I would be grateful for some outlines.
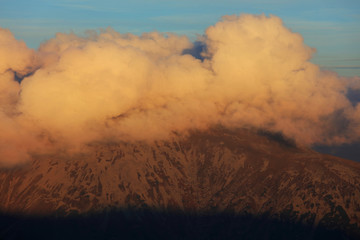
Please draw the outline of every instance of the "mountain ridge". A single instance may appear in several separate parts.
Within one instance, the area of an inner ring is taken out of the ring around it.
[[[146,209],[157,209],[163,211],[206,212],[229,212],[259,216],[267,215],[272,218],[303,223],[313,227],[326,226],[330,229],[337,229],[360,234],[360,164],[328,155],[317,153],[312,150],[299,146],[278,134],[246,129],[231,130],[218,127],[207,131],[195,131],[184,137],[173,135],[172,140],[136,143],[123,142],[108,144],[94,144],[91,152],[71,156],[39,156],[27,166],[20,169],[4,170],[0,171],[0,210],[4,213],[12,213],[67,216],[73,214],[83,214],[115,208]]]

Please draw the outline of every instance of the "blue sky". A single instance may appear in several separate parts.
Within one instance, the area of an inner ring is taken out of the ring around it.
[[[203,34],[205,29],[219,20],[222,15],[227,15],[245,13],[276,15],[282,18],[285,25],[294,31],[302,34],[307,44],[318,49],[313,62],[338,72],[341,76],[360,76],[360,0],[304,0],[300,1],[280,0],[190,0],[133,0],[129,1],[115,0],[29,0],[0,0],[0,27],[9,28],[18,39],[23,39],[29,47],[37,48],[41,42],[53,37],[56,32],[68,32],[73,31],[80,34],[89,29],[105,28],[109,26],[122,33],[129,32],[138,34],[155,30],[163,32],[172,32],[188,35],[193,41],[197,34]]]

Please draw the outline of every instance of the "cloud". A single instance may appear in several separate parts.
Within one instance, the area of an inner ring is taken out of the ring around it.
[[[31,142],[30,131],[25,130],[21,121],[18,121],[20,113],[16,110],[19,102],[19,93],[21,90],[20,86],[16,79],[20,79],[33,71],[37,68],[38,61],[35,52],[27,48],[24,42],[16,40],[9,30],[4,29],[0,29],[0,166],[16,163],[23,162],[29,158],[30,145],[35,146]]]
[[[23,42],[16,40],[8,30],[0,30],[0,56],[4,56],[0,62],[0,91],[1,127],[5,133],[0,136],[0,161],[4,164],[15,164],[24,161],[29,154],[49,152],[57,149],[78,150],[94,141],[125,141],[165,139],[175,132],[185,134],[190,129],[205,129],[217,124],[229,127],[253,127],[281,133],[301,144],[328,143],[343,143],[359,139],[360,105],[348,100],[347,91],[360,84],[358,78],[347,79],[339,77],[331,71],[324,71],[309,61],[315,50],[305,45],[302,36],[292,32],[284,26],[280,18],[273,16],[240,15],[236,16],[226,16],[220,21],[206,30],[206,34],[193,43],[183,36],[153,32],[137,36],[130,34],[121,34],[109,28],[100,32],[88,32],[86,37],[59,33],[53,38],[41,45],[37,52],[28,49]],[[14,74],[20,75],[21,83],[17,82]]]
[[[356,69],[360,69],[360,66],[330,66],[327,68],[334,69],[342,69],[349,70]]]

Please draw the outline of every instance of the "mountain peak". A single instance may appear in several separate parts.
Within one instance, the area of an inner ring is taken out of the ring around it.
[[[18,169],[4,170],[0,171],[0,208],[1,212],[44,215],[60,215],[64,216],[74,213],[81,213],[99,212],[111,208],[159,209],[163,211],[204,212],[232,212],[236,214],[250,214],[254,216],[266,215],[276,219],[285,219],[308,224],[314,227],[319,225],[342,230],[360,232],[360,164],[328,155],[321,154],[296,144],[280,135],[267,132],[242,129],[231,130],[219,127],[206,131],[192,131],[186,136],[174,135],[171,139],[151,142],[121,142],[109,144],[93,144],[86,153],[64,157],[60,155],[35,157],[31,164]]]

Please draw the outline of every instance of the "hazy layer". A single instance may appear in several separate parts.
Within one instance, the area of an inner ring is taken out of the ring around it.
[[[140,36],[118,33],[109,28],[99,33],[91,32],[85,37],[60,33],[42,45],[37,52],[27,48],[24,42],[16,40],[8,30],[0,29],[0,163],[5,166],[25,161],[30,153],[41,153],[60,150],[76,151],[92,141],[125,140],[150,140],[168,137],[173,132],[186,133],[187,129],[196,128],[205,129],[215,124],[221,124],[227,127],[257,127],[280,132],[302,144],[350,142],[360,137],[360,104],[350,102],[345,95],[349,88],[360,89],[360,78],[345,79],[332,72],[324,71],[308,61],[315,50],[305,45],[301,36],[284,27],[281,20],[274,16],[241,15],[225,17],[215,25],[208,28],[205,35],[198,40],[204,47],[200,59],[185,53],[194,53],[198,49],[186,37],[168,34],[146,33]]]

